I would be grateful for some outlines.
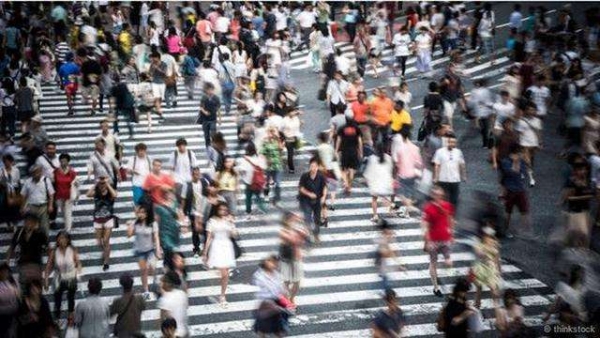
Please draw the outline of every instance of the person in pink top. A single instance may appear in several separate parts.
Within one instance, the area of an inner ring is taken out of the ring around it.
[[[206,19],[206,15],[204,13],[200,13],[199,19],[196,24],[196,32],[205,48],[208,47],[212,40],[213,31],[212,29],[212,25],[210,21]]]
[[[176,28],[172,26],[172,27],[169,28],[168,35],[166,39],[167,50],[170,55],[171,55],[177,60],[180,54],[182,46],[182,41],[180,37],[177,33]]]
[[[394,136],[392,143],[391,152],[392,158],[395,164],[396,172],[399,181],[400,193],[400,199],[404,207],[399,213],[409,217],[408,210],[412,209],[416,197],[414,188],[416,179],[420,177],[423,169],[423,163],[419,147],[410,141],[410,126],[404,126],[399,133]]]
[[[55,169],[54,173],[55,191],[56,189],[55,197],[57,205],[63,213],[64,225],[65,230],[69,232],[71,231],[72,223],[72,210],[75,196],[72,196],[72,190],[73,186],[77,187],[77,174],[73,168],[69,165],[71,158],[68,154],[61,154],[59,157],[60,167]]]

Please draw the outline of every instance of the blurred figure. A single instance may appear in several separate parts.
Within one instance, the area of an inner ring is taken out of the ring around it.
[[[259,307],[255,313],[256,319],[254,326],[254,331],[261,337],[265,337],[272,334],[276,337],[281,337],[288,332],[288,327],[287,321],[288,313],[285,308],[285,303],[290,301],[286,297],[286,290],[280,275],[277,271],[278,262],[276,256],[269,256],[260,263],[259,268],[254,274],[251,283],[259,288],[256,297],[259,302]]]
[[[483,287],[484,286],[488,287],[492,294],[493,299],[497,299],[502,275],[501,271],[500,256],[500,245],[495,236],[495,231],[490,227],[485,227],[481,238],[474,248],[478,259],[472,269],[474,279],[473,281],[476,287],[476,297],[474,306],[479,309],[481,306],[481,295]]]
[[[387,308],[378,312],[375,316],[371,324],[371,328],[373,331],[373,338],[381,338],[402,337],[403,333],[403,330],[406,320],[404,313],[399,306],[397,296],[395,291],[391,289],[387,289],[383,298]]]
[[[14,279],[8,263],[4,262],[0,264],[0,336],[10,338],[15,337],[16,322],[15,318],[17,313],[19,304],[20,292],[18,285]]]
[[[281,276],[284,282],[289,295],[289,300],[294,304],[295,298],[299,290],[301,281],[304,277],[303,264],[303,253],[302,249],[305,242],[309,236],[309,232],[304,227],[301,223],[301,218],[295,214],[290,212],[286,212],[283,217],[281,230],[279,232],[279,238],[281,242],[279,248],[279,255]]]
[[[161,284],[162,294],[156,306],[160,309],[160,318],[164,321],[171,317],[176,322],[175,329],[175,337],[188,337],[188,295],[180,289],[181,284],[181,280],[178,274],[174,271],[170,270],[162,277]]]
[[[77,290],[78,275],[80,275],[82,267],[79,257],[77,249],[73,246],[70,234],[63,230],[58,233],[56,237],[56,244],[55,249],[50,252],[45,271],[45,289],[49,288],[49,276],[53,271],[55,274],[53,285],[54,291],[54,318],[59,320],[61,311],[62,297],[63,293],[67,290],[68,310],[68,315],[70,319],[74,316],[75,302],[75,294]]]
[[[115,299],[110,306],[110,312],[111,316],[116,314],[117,316],[113,331],[114,333],[114,337],[122,338],[135,337],[141,334],[141,319],[142,311],[146,309],[146,302],[142,296],[134,293],[133,288],[134,281],[132,276],[128,274],[123,274],[119,279],[119,283],[123,290],[123,295]]]
[[[99,296],[102,289],[102,281],[95,277],[88,281],[88,296],[77,304],[75,311],[75,324],[78,328],[80,337],[100,338],[109,337],[109,330],[110,312],[109,305],[104,298]]]
[[[451,295],[448,298],[448,303],[443,308],[438,318],[437,325],[438,331],[444,332],[446,338],[457,337],[469,337],[468,331],[469,329],[468,321],[469,317],[475,313],[468,303],[467,298],[467,293],[470,289],[471,285],[465,278],[459,278],[456,282]]]
[[[393,171],[393,164],[391,156],[385,153],[384,145],[378,142],[377,147],[376,154],[369,156],[366,169],[363,176],[367,182],[372,199],[371,203],[372,211],[372,215],[371,222],[376,223],[380,220],[377,212],[378,206],[378,197],[386,198],[385,199],[386,204],[390,205],[390,200],[387,198],[391,198],[394,193],[393,189],[394,181],[392,173]]]
[[[39,279],[27,284],[24,290],[24,295],[20,302],[19,308],[16,316],[18,324],[17,329],[17,337],[50,337],[59,332],[56,324],[52,321],[52,317],[49,304],[42,292],[42,285]],[[100,337],[94,335],[84,336],[85,337]],[[108,328],[108,323],[106,323]]]

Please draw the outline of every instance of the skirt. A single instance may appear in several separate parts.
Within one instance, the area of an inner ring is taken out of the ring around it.
[[[280,263],[280,269],[282,280],[285,282],[299,283],[304,277],[303,265],[302,262],[297,260],[285,261],[282,260]]]

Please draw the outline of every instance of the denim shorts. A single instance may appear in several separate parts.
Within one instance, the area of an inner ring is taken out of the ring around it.
[[[143,260],[148,261],[154,258],[155,256],[154,250],[148,250],[150,251],[142,252],[134,251],[134,257],[138,258],[139,260]]]
[[[133,201],[134,205],[138,206],[141,203],[143,195],[144,195],[144,189],[143,191],[142,187],[136,186],[132,186],[133,197]]]

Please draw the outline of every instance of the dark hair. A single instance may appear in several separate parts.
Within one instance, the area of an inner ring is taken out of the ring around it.
[[[314,157],[311,157],[309,161],[309,165],[313,163],[319,164],[319,161],[317,157],[316,156],[312,156]]]
[[[14,157],[10,154],[4,154],[2,158],[3,161],[7,161],[15,163],[14,162]]]
[[[52,146],[56,147],[56,143],[52,141],[47,141],[49,142],[46,142],[45,146],[48,147],[48,146]]]
[[[329,133],[326,132],[322,132],[318,134],[318,140],[324,143],[328,142],[329,137]]]
[[[119,279],[119,283],[123,289],[124,292],[130,292],[133,288],[133,286],[134,282],[132,276],[128,273],[124,273],[126,274],[121,275]]]
[[[88,292],[93,295],[99,295],[102,289],[102,282],[99,278],[95,277],[92,277],[88,282]]]
[[[515,302],[520,305],[520,299],[515,289],[509,288],[510,289],[506,289],[503,296],[503,302],[506,307],[506,305],[509,299],[514,299]]]
[[[161,324],[161,330],[163,333],[168,330],[173,329],[177,329],[177,325],[176,320],[171,317],[164,319],[163,322]]]
[[[180,145],[184,145],[187,146],[187,140],[184,138],[178,138],[176,141],[176,146],[179,147]]]
[[[393,289],[389,288],[388,287],[385,291],[384,297],[383,297],[386,302],[391,302],[396,300],[397,299],[397,295],[395,291]]]
[[[256,145],[253,143],[255,142],[250,141],[246,146],[245,150],[245,154],[248,156],[253,156],[257,154],[257,152]]]
[[[437,92],[438,90],[438,83],[433,81],[429,83],[428,88],[430,92]]]
[[[151,58],[159,58],[159,60],[161,56],[160,53],[159,53],[155,51],[154,53],[153,51],[150,55]]]
[[[65,159],[69,162],[71,161],[71,157],[70,155],[66,153],[63,153],[59,155],[59,161]]]
[[[266,264],[264,264],[268,261],[279,261],[279,258],[275,255],[270,255],[264,259],[259,263],[259,267],[262,269],[266,269]]]
[[[56,234],[55,241],[58,247],[58,239],[63,236],[65,236],[67,239],[67,246],[72,246],[72,240],[71,235],[68,231],[64,230],[61,230]]]
[[[173,287],[179,287],[181,284],[181,279],[179,275],[174,271],[168,271],[164,276],[164,280],[165,282]]]
[[[453,289],[453,295],[456,296],[461,292],[467,292],[471,289],[471,284],[466,278],[462,277],[461,277],[456,280],[456,283]]]
[[[147,150],[147,147],[145,143],[140,143],[136,144],[134,149],[136,152],[142,150]]]

